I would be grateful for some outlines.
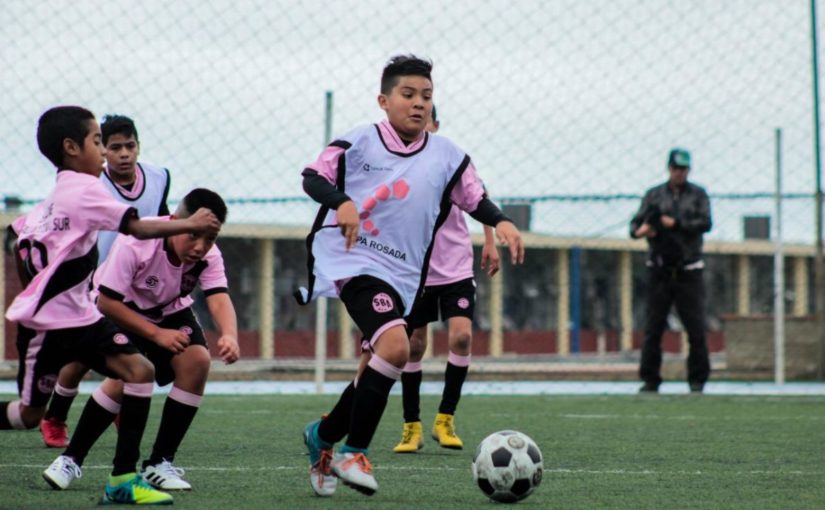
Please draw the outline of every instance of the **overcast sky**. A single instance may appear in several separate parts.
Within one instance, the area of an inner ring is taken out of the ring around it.
[[[691,178],[713,194],[772,192],[775,166],[774,128],[784,129],[784,190],[801,194],[814,191],[810,2],[806,0],[425,0],[417,2],[325,1],[152,0],[137,2],[82,0],[73,2],[5,0],[0,11],[0,194],[40,199],[52,185],[54,171],[37,151],[34,135],[39,114],[55,104],[82,104],[99,114],[118,112],[134,117],[141,133],[142,159],[171,168],[174,199],[195,186],[213,187],[229,199],[301,197],[299,171],[316,156],[324,141],[324,91],[334,91],[333,133],[383,118],[375,100],[382,65],[394,53],[415,52],[433,58],[436,102],[445,134],[469,152],[494,197],[637,193],[665,179],[666,152],[674,145],[686,146],[695,156]],[[623,237],[636,200],[569,204],[546,202],[534,211],[534,229],[552,234]],[[742,214],[771,214],[771,202],[765,201],[714,201],[715,238],[738,239]],[[310,207],[289,206],[235,206],[229,217],[234,221],[310,223]],[[809,203],[794,201],[786,213],[789,240],[812,241],[814,213]],[[825,32],[819,5],[819,38]]]

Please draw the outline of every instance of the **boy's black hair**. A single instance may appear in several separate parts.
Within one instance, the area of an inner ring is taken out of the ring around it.
[[[397,55],[390,58],[383,70],[381,80],[381,93],[386,95],[389,94],[398,82],[399,78],[403,76],[420,76],[432,80],[431,73],[433,66],[433,62],[411,55]]]
[[[102,139],[104,146],[108,143],[108,139],[115,134],[120,134],[126,137],[134,136],[135,141],[139,142],[138,132],[132,119],[126,116],[115,114],[108,114],[103,117],[101,125]]]
[[[196,188],[191,191],[184,197],[179,206],[177,216],[183,218],[188,217],[193,214],[202,207],[211,210],[222,224],[225,222],[227,214],[227,207],[220,195],[213,191],[203,188]]]
[[[94,120],[94,114],[87,109],[77,106],[58,106],[50,109],[43,113],[39,119],[37,131],[37,141],[40,152],[59,169],[64,165],[63,141],[68,138],[76,142],[79,146],[83,146],[84,140],[90,131],[89,121]]]
[[[431,113],[431,117],[433,122],[434,123],[438,122],[437,118],[436,107],[434,104],[432,107]]]

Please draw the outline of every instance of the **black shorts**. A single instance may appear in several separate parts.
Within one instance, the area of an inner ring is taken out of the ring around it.
[[[473,320],[476,295],[476,286],[473,277],[443,285],[426,286],[422,295],[414,302],[412,311],[406,318],[407,324],[410,331],[424,326],[429,323],[438,321],[440,308],[441,319],[446,320],[453,317],[466,317]]]
[[[102,318],[91,325],[73,328],[46,330],[33,330],[18,324],[17,348],[19,353],[18,390],[23,404],[32,407],[46,407],[61,368],[70,362],[77,361],[105,376],[117,378],[106,366],[106,356],[120,354],[135,354],[140,352],[133,342],[134,335],[129,335],[107,318]]]
[[[383,331],[395,325],[405,326],[403,315],[405,306],[397,292],[387,282],[371,276],[362,275],[353,278],[346,283],[340,293],[340,297],[351,317],[364,336],[363,347],[372,346]]]
[[[138,349],[155,365],[155,380],[159,386],[164,386],[175,380],[175,374],[171,364],[174,353],[145,338],[134,335],[133,340]],[[190,345],[201,345],[207,348],[207,343],[203,330],[191,308],[186,308],[165,317],[156,325],[161,328],[179,330],[189,335]]]

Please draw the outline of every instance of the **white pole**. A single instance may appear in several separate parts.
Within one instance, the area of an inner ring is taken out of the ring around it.
[[[315,329],[316,333],[315,340],[315,373],[316,393],[322,394],[324,390],[325,372],[325,363],[327,355],[327,317],[328,301],[326,297],[319,297],[316,301],[316,306]]]
[[[775,132],[776,150],[775,195],[774,249],[774,376],[776,385],[783,385],[785,381],[785,348],[784,319],[785,315],[784,304],[784,251],[782,233],[782,181],[781,150],[781,129],[777,128]]]

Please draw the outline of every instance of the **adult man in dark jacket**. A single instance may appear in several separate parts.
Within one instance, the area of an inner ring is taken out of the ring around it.
[[[705,333],[705,322],[702,248],[703,234],[711,229],[711,215],[708,195],[702,187],[687,182],[692,160],[686,149],[674,148],[669,152],[668,163],[669,179],[666,183],[649,189],[644,196],[640,209],[630,222],[630,233],[633,238],[647,238],[649,247],[647,263],[649,282],[646,325],[639,372],[644,383],[639,392],[657,392],[662,381],[660,371],[662,360],[661,337],[664,332],[669,311],[673,304],[687,332],[690,349],[687,361],[687,376],[691,392],[701,393],[710,373],[710,365]]]

